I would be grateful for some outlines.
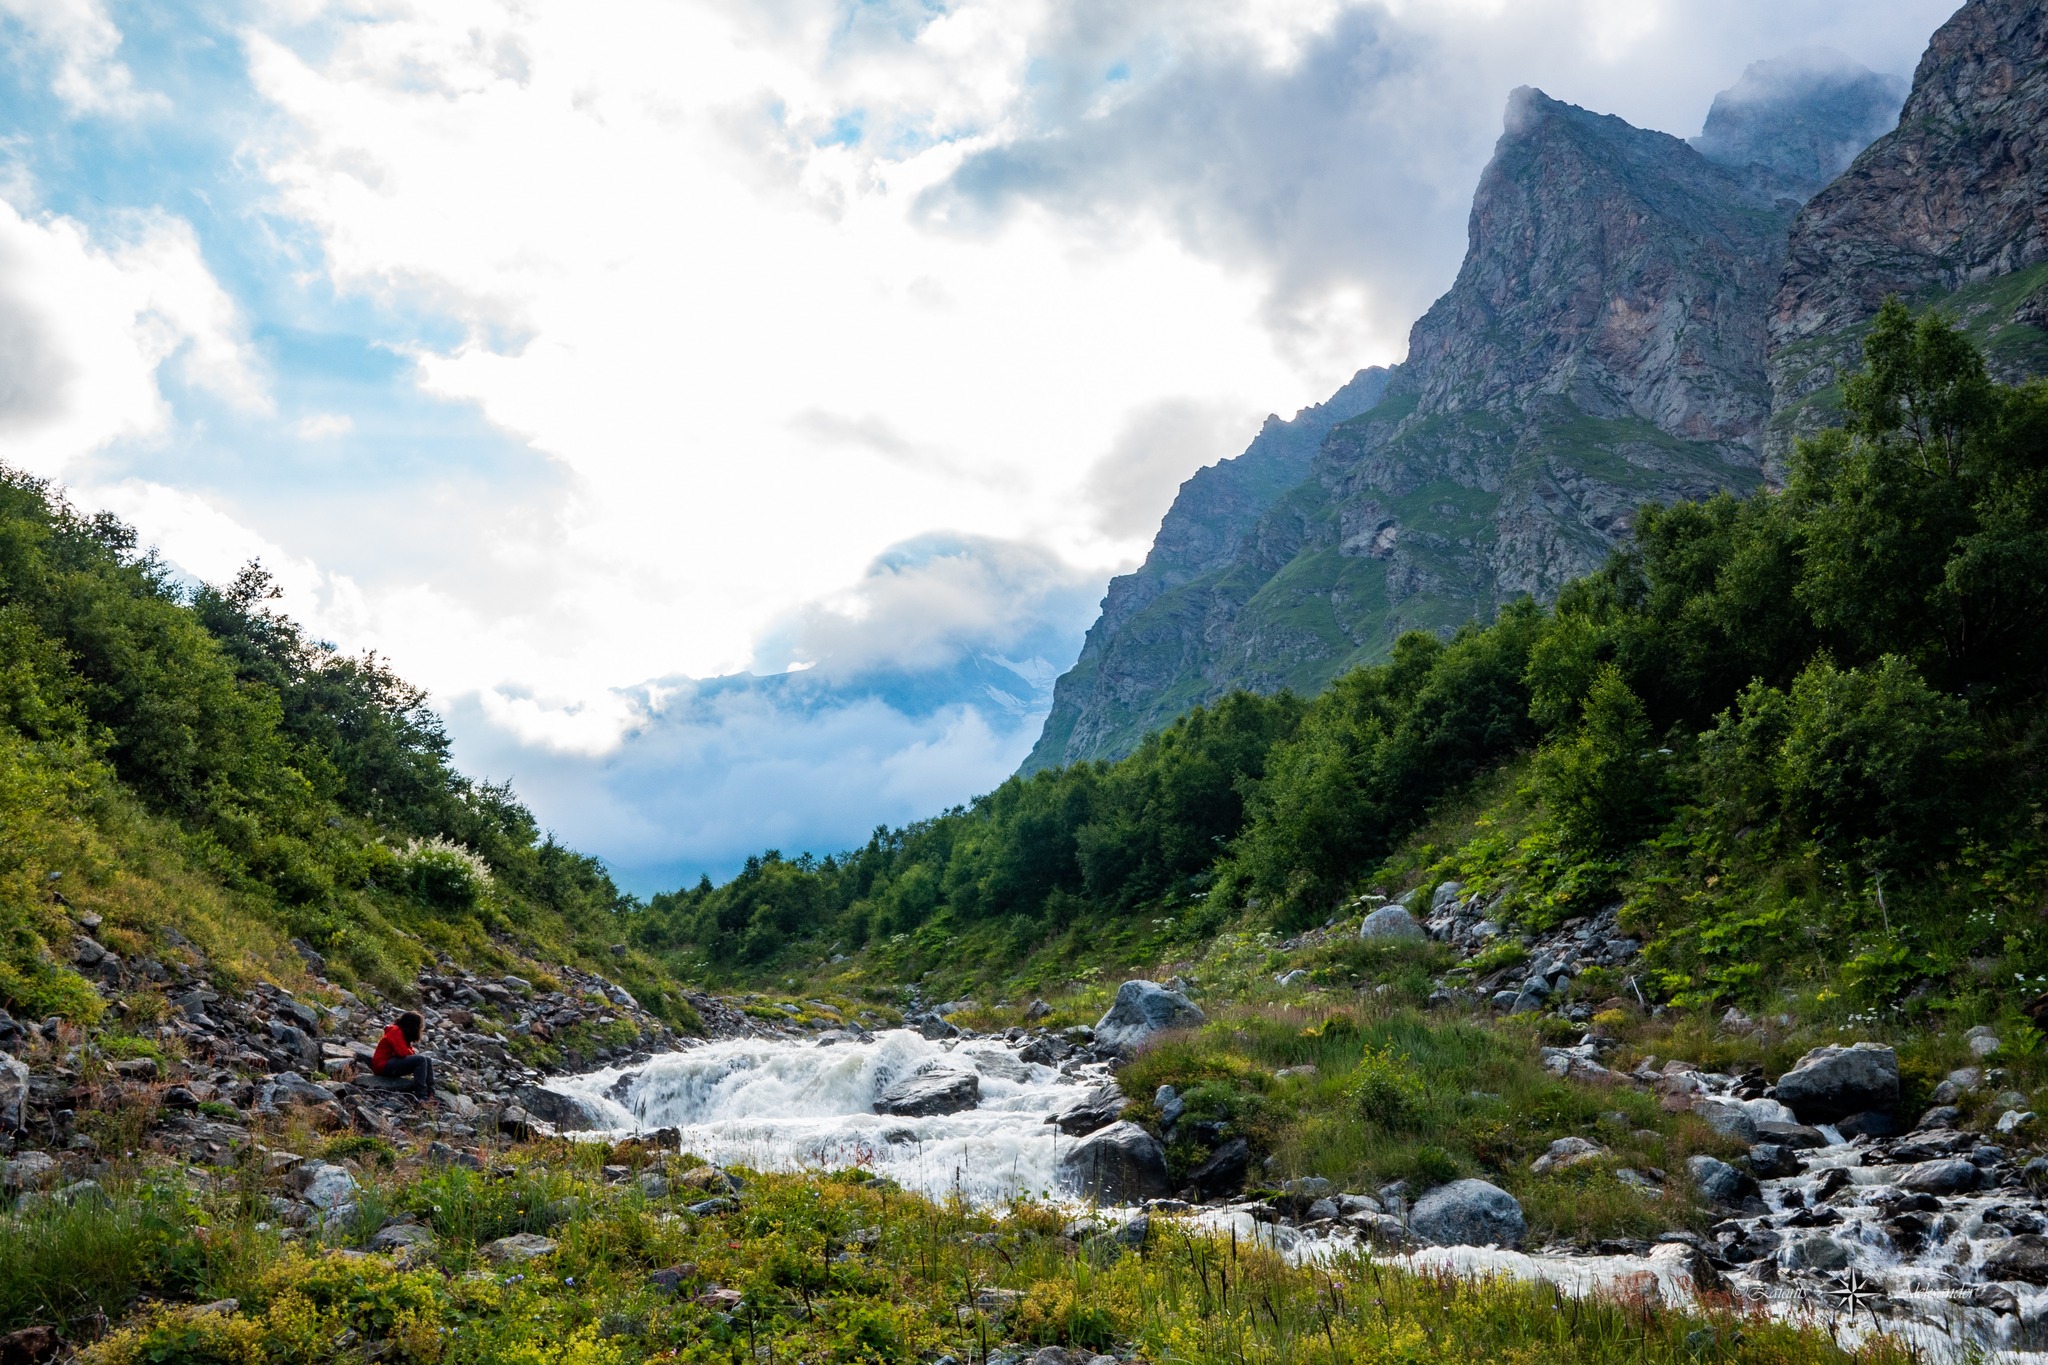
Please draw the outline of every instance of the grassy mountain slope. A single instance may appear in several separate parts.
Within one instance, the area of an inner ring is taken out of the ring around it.
[[[87,978],[102,948],[124,958],[175,958],[181,939],[196,943],[225,985],[303,979],[307,952],[323,955],[330,976],[406,998],[415,973],[442,952],[479,969],[518,961],[598,963],[673,1022],[688,1024],[687,1009],[649,961],[611,955],[626,904],[598,863],[546,839],[508,790],[467,780],[448,764],[446,737],[421,695],[373,657],[346,658],[309,639],[268,605],[275,591],[254,567],[226,588],[186,591],[109,516],[84,517],[38,481],[0,475],[0,1007],[30,1017],[94,1021],[108,1005]]]

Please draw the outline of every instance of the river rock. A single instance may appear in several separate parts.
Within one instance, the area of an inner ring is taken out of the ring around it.
[[[1779,1143],[1759,1143],[1751,1146],[1748,1159],[1749,1169],[1755,1176],[1766,1179],[1787,1177],[1799,1174],[1803,1167],[1793,1148]]]
[[[1248,1143],[1244,1138],[1238,1137],[1229,1140],[1216,1148],[1206,1160],[1189,1174],[1188,1181],[1200,1198],[1209,1199],[1234,1193],[1242,1187],[1249,1168],[1250,1154]]]
[[[1967,1192],[1976,1188],[1981,1179],[1981,1172],[1972,1162],[1958,1157],[1920,1162],[1906,1169],[1897,1181],[1900,1188],[1916,1193],[1947,1195]]]
[[[1360,938],[1366,940],[1390,940],[1423,939],[1427,937],[1426,931],[1407,909],[1397,904],[1380,907],[1365,917],[1361,925]]]
[[[519,1087],[514,1093],[517,1103],[531,1115],[553,1126],[559,1131],[581,1131],[591,1129],[594,1125],[592,1114],[580,1100],[543,1087],[530,1085]]]
[[[1848,1248],[1834,1238],[1822,1233],[1813,1233],[1793,1242],[1784,1252],[1784,1261],[1789,1268],[1822,1271],[1837,1271],[1846,1268],[1850,1259]]]
[[[1179,1028],[1194,1027],[1204,1022],[1205,1014],[1182,993],[1147,980],[1129,980],[1120,985],[1114,1002],[1094,1027],[1094,1042],[1120,1051],[1136,1048],[1159,1032]]]
[[[1774,1121],[1762,1121],[1757,1124],[1759,1138],[1763,1141],[1801,1150],[1819,1148],[1828,1145],[1827,1137],[1817,1129],[1807,1125]]]
[[[1878,1110],[1866,1110],[1838,1120],[1835,1126],[1838,1132],[1847,1140],[1859,1137],[1884,1138],[1898,1136],[1905,1131],[1904,1126],[1894,1113]]]
[[[1120,1089],[1113,1082],[1096,1087],[1065,1107],[1047,1116],[1044,1122],[1054,1125],[1063,1133],[1076,1137],[1085,1136],[1116,1122],[1127,1102]]]
[[[1861,1041],[1849,1047],[1830,1045],[1809,1052],[1777,1080],[1776,1095],[1803,1122],[1829,1122],[1868,1110],[1890,1111],[1899,1101],[1899,1067],[1893,1048]]]
[[[1135,1203],[1146,1199],[1167,1197],[1170,1189],[1164,1154],[1157,1140],[1134,1122],[1117,1122],[1082,1139],[1061,1156],[1060,1171],[1064,1183],[1087,1196],[1107,1203]]]
[[[874,1113],[901,1117],[921,1117],[950,1114],[977,1107],[980,1095],[980,1077],[973,1071],[942,1067],[909,1076],[895,1082],[882,1091],[873,1104]]]
[[[1983,1271],[1988,1278],[2048,1286],[2048,1238],[2033,1234],[2022,1234],[2008,1239],[1991,1250],[1983,1262]]]
[[[1475,1179],[1461,1179],[1436,1188],[1417,1201],[1409,1217],[1409,1228],[1417,1235],[1437,1245],[1499,1245],[1518,1248],[1527,1228],[1520,1204],[1511,1194],[1488,1182]]]
[[[1730,1207],[1736,1207],[1759,1194],[1757,1183],[1751,1176],[1716,1158],[1705,1155],[1696,1155],[1688,1159],[1687,1170],[1700,1194],[1711,1202]]]

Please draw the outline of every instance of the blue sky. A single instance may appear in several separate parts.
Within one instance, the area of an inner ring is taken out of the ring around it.
[[[1686,136],[1750,60],[1822,44],[1882,71],[1908,72],[1948,4],[1665,0],[1127,0],[960,0],[280,0],[0,0],[0,459],[61,481],[83,505],[116,509],[192,578],[218,580],[259,556],[286,587],[288,608],[345,650],[376,649],[435,694],[470,771],[513,780],[544,822],[644,892],[729,869],[754,848],[831,849],[986,791],[1022,759],[1110,575],[1136,562],[1180,480],[1244,445],[1265,415],[1322,399],[1360,366],[1399,359],[1409,323],[1456,271],[1470,191],[1516,84]]]

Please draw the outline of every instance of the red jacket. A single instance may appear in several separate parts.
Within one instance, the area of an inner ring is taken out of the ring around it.
[[[414,1050],[397,1024],[391,1024],[385,1029],[373,1053],[371,1068],[374,1073],[382,1075],[392,1061],[413,1055]]]

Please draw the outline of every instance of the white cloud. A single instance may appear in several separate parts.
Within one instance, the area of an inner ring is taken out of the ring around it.
[[[6,378],[0,381],[0,421],[6,462],[42,475],[59,475],[116,440],[151,436],[164,430],[171,416],[158,385],[159,372],[168,365],[185,380],[244,410],[263,411],[270,401],[236,306],[208,271],[188,223],[159,213],[128,215],[97,239],[75,220],[58,215],[31,216],[0,200],[0,352],[4,352]]]
[[[52,63],[51,88],[73,111],[97,114],[133,114],[164,109],[168,105],[161,95],[137,90],[130,69],[118,57],[122,36],[99,0],[0,0],[0,15],[17,23],[32,45],[42,49]]]

